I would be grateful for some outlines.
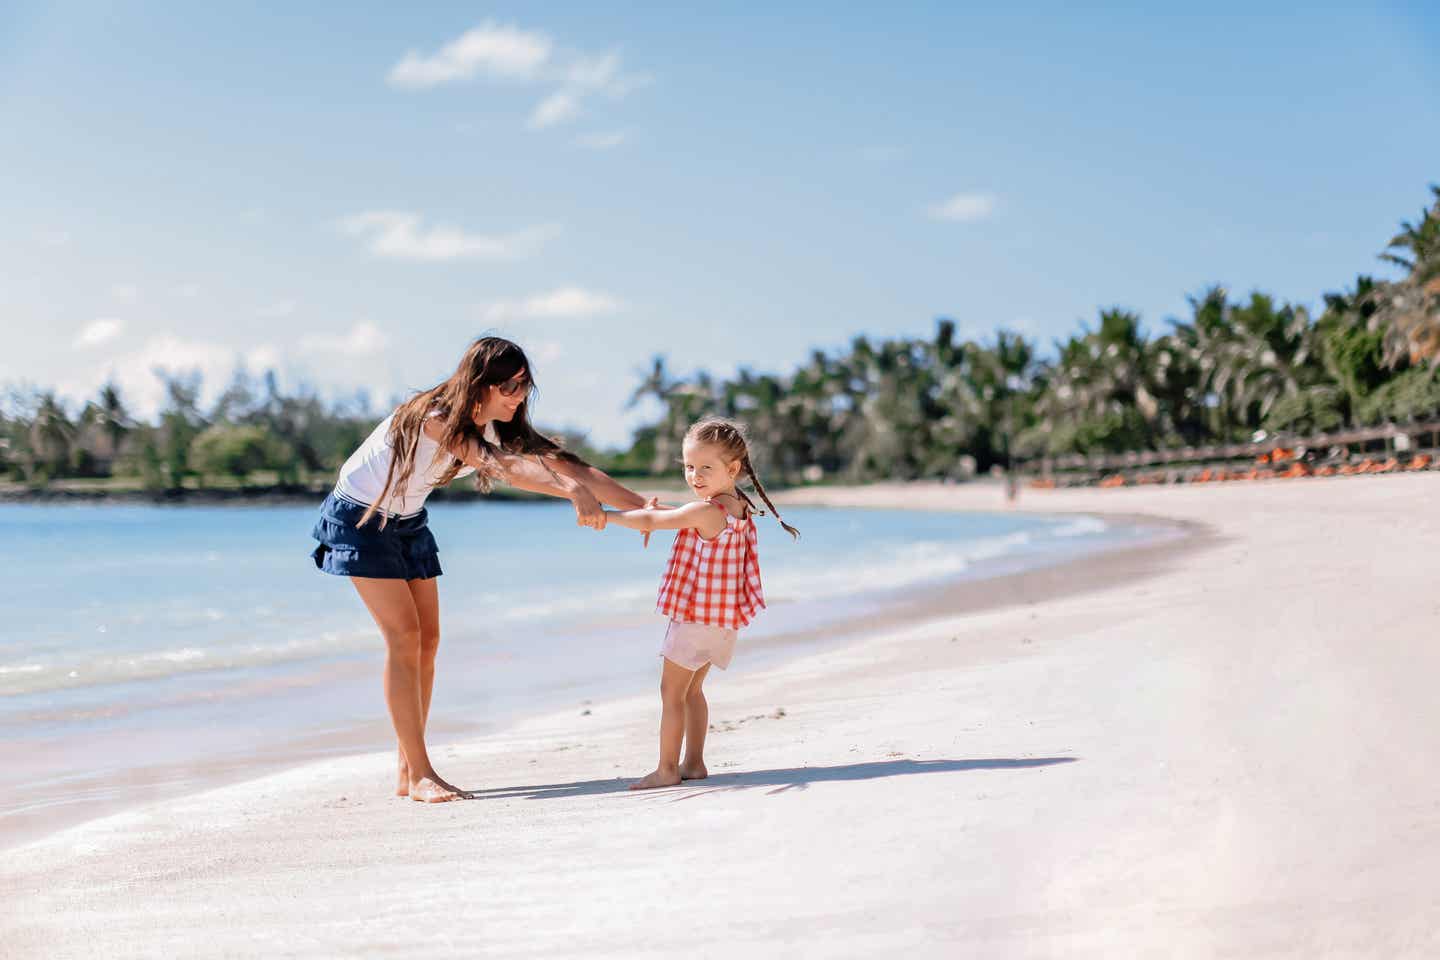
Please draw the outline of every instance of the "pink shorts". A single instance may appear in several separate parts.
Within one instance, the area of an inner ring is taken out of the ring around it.
[[[660,651],[663,657],[686,669],[697,670],[709,663],[725,670],[731,662],[737,637],[737,630],[699,623],[688,623],[671,620]]]

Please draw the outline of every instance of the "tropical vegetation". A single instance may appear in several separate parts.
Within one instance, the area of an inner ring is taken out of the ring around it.
[[[648,403],[660,415],[636,432],[628,450],[599,452],[582,447],[581,453],[618,472],[659,474],[675,470],[683,431],[697,417],[714,412],[746,422],[757,459],[766,474],[784,482],[964,476],[1019,458],[1163,449],[1249,440],[1258,432],[1295,435],[1440,416],[1440,194],[1438,185],[1417,220],[1403,222],[1380,255],[1393,278],[1359,276],[1344,290],[1327,294],[1317,312],[1258,291],[1241,297],[1214,285],[1189,298],[1188,312],[1153,334],[1134,311],[1108,307],[1052,350],[1004,328],[986,339],[961,339],[955,321],[940,318],[930,337],[881,339],[859,336],[839,351],[817,351],[789,373],[741,370],[731,378],[675,374],[660,355],[640,374],[631,403]],[[379,419],[363,400],[329,404],[311,390],[285,395],[270,372],[257,379],[242,371],[206,410],[197,376],[157,371],[165,384],[165,406],[149,423],[132,415],[113,384],[77,409],[51,391],[12,389],[0,410],[0,473],[37,487],[57,478],[120,476],[154,490],[264,478],[271,484],[294,485],[329,475]]]

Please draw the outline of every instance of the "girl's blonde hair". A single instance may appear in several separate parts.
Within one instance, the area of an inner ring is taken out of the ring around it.
[[[752,486],[784,529],[794,538],[800,537],[798,530],[784,521],[768,496],[753,467],[749,454],[747,439],[742,425],[734,421],[718,417],[706,417],[692,425],[685,435],[685,440],[692,443],[710,445],[719,448],[726,459],[740,462]],[[758,510],[746,493],[737,486],[736,491],[753,512],[764,515],[764,511]]]

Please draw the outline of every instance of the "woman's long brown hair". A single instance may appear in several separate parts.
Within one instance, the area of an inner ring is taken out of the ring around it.
[[[396,409],[387,435],[392,454],[384,489],[361,517],[359,526],[380,512],[382,529],[389,519],[382,507],[390,499],[392,490],[405,488],[417,467],[416,455],[424,422],[433,413],[445,428],[434,460],[423,468],[449,461],[436,486],[448,485],[465,464],[449,451],[473,443],[490,468],[477,471],[477,488],[487,492],[500,469],[493,462],[494,447],[474,420],[474,412],[485,396],[485,391],[507,381],[523,370],[531,378],[526,397],[510,421],[493,421],[500,448],[506,452],[537,455],[579,463],[579,458],[563,450],[558,442],[537,432],[529,421],[530,396],[534,388],[534,372],[523,350],[511,341],[497,337],[481,337],[469,347],[452,377],[434,387],[416,394]]]

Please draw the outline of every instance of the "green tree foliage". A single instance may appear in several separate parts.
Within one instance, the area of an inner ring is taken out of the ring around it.
[[[283,471],[293,459],[295,453],[287,444],[260,426],[240,426],[228,424],[216,424],[205,429],[196,436],[189,447],[189,468],[201,476],[225,475],[243,481],[251,474],[260,470]]]
[[[970,457],[980,469],[1006,462],[1012,450],[1022,456],[1105,453],[1248,440],[1257,430],[1297,434],[1440,415],[1440,391],[1430,363],[1440,348],[1440,187],[1435,206],[1414,223],[1405,223],[1387,249],[1386,260],[1411,272],[1404,280],[1384,283],[1362,276],[1350,291],[1328,295],[1318,321],[1301,307],[1257,291],[1239,300],[1217,285],[1190,298],[1190,313],[1157,336],[1148,333],[1138,315],[1121,307],[1106,309],[1042,360],[1031,342],[1003,330],[991,342],[960,340],[955,323],[942,319],[932,339],[854,340],[846,351],[815,355],[787,376],[745,371],[730,381],[675,378],[658,357],[636,393],[659,401],[664,411],[655,424],[636,434],[636,447],[655,451],[652,469],[666,469],[687,425],[705,412],[735,416],[749,423],[757,459],[785,480],[829,474],[855,479],[956,476]]]

